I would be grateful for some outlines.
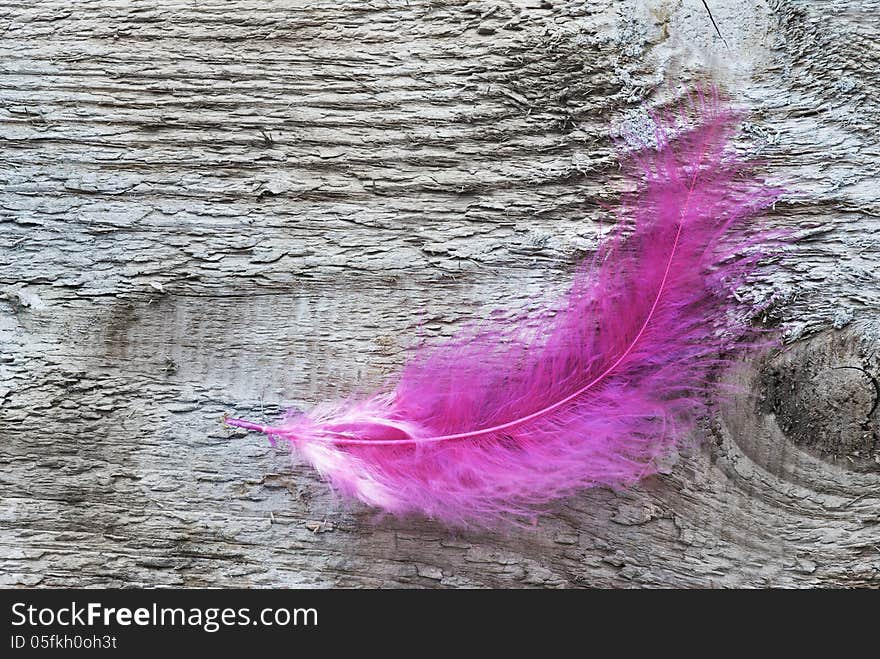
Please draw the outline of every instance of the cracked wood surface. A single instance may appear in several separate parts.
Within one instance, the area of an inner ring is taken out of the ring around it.
[[[880,455],[874,388],[879,375],[880,245],[880,6],[876,1],[709,1],[723,43],[699,0],[531,2],[445,0],[397,2],[88,2],[42,1],[0,4],[4,27],[0,41],[0,233],[0,584],[19,586],[852,586],[880,584]],[[590,491],[560,503],[535,529],[456,533],[422,520],[376,520],[370,511],[340,505],[311,471],[258,437],[223,428],[224,411],[260,419],[380,383],[394,373],[420,335],[431,342],[498,308],[517,308],[563,290],[574,264],[595,246],[598,224],[622,188],[608,126],[646,127],[643,100],[670,99],[681,82],[713,79],[748,111],[740,146],[762,159],[768,176],[794,189],[770,214],[773,224],[797,228],[800,238],[787,265],[749,293],[778,299],[765,321],[786,326],[787,348],[731,375],[743,391],[698,429],[700,439],[631,492]]]

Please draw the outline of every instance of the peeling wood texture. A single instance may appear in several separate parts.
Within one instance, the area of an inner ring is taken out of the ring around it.
[[[860,0],[710,0],[723,43],[700,0],[314,2],[105,0],[83,4],[2,2],[0,152],[0,584],[20,586],[877,586],[880,582],[880,441],[874,388],[880,373],[880,3]],[[224,411],[260,419],[377,384],[396,371],[420,335],[430,342],[494,310],[562,292],[574,264],[595,246],[598,224],[622,188],[608,126],[644,122],[643,101],[671,100],[681,82],[714,79],[748,111],[740,146],[763,160],[768,178],[795,183],[770,220],[801,232],[791,263],[751,292],[778,298],[765,322],[786,326],[787,348],[730,374],[742,390],[698,430],[698,440],[631,492],[592,490],[562,503],[534,529],[498,533],[454,532],[425,521],[375,520],[371,512],[341,505],[311,471],[257,437],[222,427]]]

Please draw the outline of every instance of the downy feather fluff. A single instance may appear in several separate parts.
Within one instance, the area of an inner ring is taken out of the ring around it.
[[[500,520],[531,519],[551,501],[592,486],[624,487],[655,471],[656,460],[674,448],[692,430],[695,419],[705,413],[712,370],[747,345],[749,306],[738,303],[733,291],[755,270],[762,246],[773,242],[773,235],[752,222],[778,194],[753,176],[750,166],[732,153],[729,143],[739,118],[712,94],[695,93],[673,113],[656,114],[656,145],[623,156],[623,167],[638,189],[623,197],[614,230],[577,270],[564,302],[527,318],[520,316],[466,333],[434,349],[420,349],[404,368],[395,387],[362,399],[320,404],[306,414],[291,413],[276,426],[264,426],[239,419],[227,419],[227,424],[268,433],[270,440],[284,438],[341,494],[396,515],[416,513],[454,525],[491,525]]]

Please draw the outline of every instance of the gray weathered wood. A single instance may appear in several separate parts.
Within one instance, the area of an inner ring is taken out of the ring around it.
[[[0,584],[30,586],[575,586],[855,586],[880,584],[880,448],[872,378],[880,377],[880,186],[880,4],[853,0],[710,1],[724,47],[699,0],[540,2],[425,0],[390,2],[68,2],[2,2],[0,50],[0,299]],[[793,182],[771,221],[803,231],[790,263],[752,293],[779,297],[772,319],[789,327],[787,351],[731,375],[743,389],[698,431],[700,440],[631,492],[588,491],[563,503],[535,529],[499,533],[453,532],[424,521],[374,520],[370,511],[339,505],[312,472],[258,438],[223,428],[224,411],[270,420],[282,407],[303,406],[376,384],[394,372],[421,331],[430,341],[500,307],[519,307],[562,291],[574,263],[594,246],[598,221],[621,188],[608,125],[638,125],[643,99],[669,99],[679,83],[713,79],[749,110],[741,147],[760,154],[772,179]]]

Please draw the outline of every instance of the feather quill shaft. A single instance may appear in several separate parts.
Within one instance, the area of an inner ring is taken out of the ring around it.
[[[654,471],[656,459],[672,450],[689,432],[695,419],[705,413],[711,371],[747,344],[749,308],[734,298],[734,289],[755,271],[762,248],[777,237],[751,222],[779,193],[763,184],[729,147],[739,118],[714,95],[697,94],[675,115],[657,115],[656,147],[633,154],[623,165],[638,189],[622,198],[617,227],[599,247],[591,262],[580,267],[561,307],[546,307],[534,318],[519,316],[459,335],[441,347],[419,350],[402,371],[397,387],[357,400],[320,404],[306,414],[290,414],[274,427],[227,418],[226,423],[287,440],[342,494],[393,514],[419,513],[455,525],[489,525],[499,520],[531,518],[551,501],[590,486],[624,487]]]

